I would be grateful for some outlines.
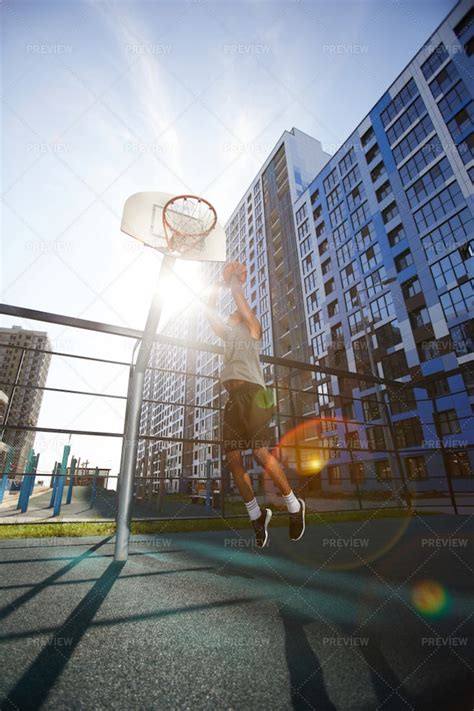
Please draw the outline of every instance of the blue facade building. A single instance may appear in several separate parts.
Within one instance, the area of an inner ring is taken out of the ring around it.
[[[311,359],[316,365],[374,374],[393,381],[421,384],[422,377],[435,376],[420,387],[401,391],[321,374],[317,378],[318,401],[313,414],[323,422],[317,435],[328,442],[320,483],[323,489],[350,489],[362,481],[376,487],[395,477],[395,469],[427,489],[440,488],[427,478],[461,480],[466,487],[473,471],[474,351],[474,10],[471,2],[459,3],[295,203],[295,219]]]

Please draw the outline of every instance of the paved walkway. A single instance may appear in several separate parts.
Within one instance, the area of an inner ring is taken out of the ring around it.
[[[435,516],[411,521],[398,519],[311,526],[300,543],[288,541],[286,529],[273,529],[269,549],[255,551],[249,531],[167,534],[165,521],[160,535],[133,537],[129,561],[124,565],[113,564],[113,538],[0,540],[1,576],[0,642],[3,709],[97,710],[106,709],[314,709],[318,711],[398,711],[402,709],[463,711],[472,707],[469,697],[473,658],[467,619],[472,613],[472,529],[467,516]]]

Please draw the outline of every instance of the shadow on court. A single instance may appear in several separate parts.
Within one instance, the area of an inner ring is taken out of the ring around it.
[[[271,708],[333,711],[447,708],[459,711],[470,708],[470,683],[473,654],[469,631],[472,540],[468,517],[439,516],[404,523],[385,520],[309,527],[301,543],[289,542],[285,528],[271,530],[271,546],[263,552],[253,548],[250,530],[133,537],[127,564],[113,563],[113,538],[76,540],[70,550],[56,542],[26,545],[24,540],[3,542],[0,552],[2,565],[0,653],[2,660],[2,709],[150,708],[171,709]],[[417,585],[430,584],[424,597],[413,597]],[[444,590],[444,598],[436,600],[435,590]],[[466,541],[466,545],[451,546],[452,541]]]

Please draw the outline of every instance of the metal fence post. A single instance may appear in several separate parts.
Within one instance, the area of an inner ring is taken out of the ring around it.
[[[65,445],[64,448],[62,461],[58,469],[56,488],[53,507],[53,516],[56,516],[60,514],[62,499],[67,468],[67,464],[71,448],[70,445]]]
[[[70,466],[69,471],[69,480],[67,493],[66,504],[70,504],[72,499],[72,494],[74,485],[75,477],[75,472],[77,464],[77,458],[72,457]]]
[[[211,481],[211,471],[212,463],[211,459],[206,459],[206,493],[205,506],[207,510],[212,510],[212,504]]]
[[[29,474],[33,471],[34,461],[35,456],[33,448],[30,448],[28,452],[27,460],[20,489],[20,492],[16,508],[21,510],[24,505],[25,498],[29,489]]]
[[[97,478],[99,473],[99,469],[97,465],[94,472],[93,479],[91,493],[90,505],[89,508],[92,509],[94,505],[96,500],[97,488]]]
[[[33,459],[31,471],[31,476],[27,477],[28,481],[28,485],[25,490],[25,494],[20,507],[21,512],[24,513],[27,511],[29,503],[29,499],[33,491],[35,482],[37,469],[40,454],[33,455]]]
[[[3,501],[8,482],[8,476],[11,470],[13,460],[15,451],[13,447],[10,447],[6,457],[5,466],[2,478],[0,484],[0,503],[4,502]]]
[[[128,557],[128,550],[132,509],[133,482],[135,473],[139,434],[139,430],[145,374],[156,333],[161,316],[163,300],[162,294],[157,287],[149,309],[146,323],[133,372],[127,401],[121,461],[120,478],[115,549],[115,561],[126,561]],[[171,272],[175,261],[175,257],[165,254],[161,262],[158,283]]]

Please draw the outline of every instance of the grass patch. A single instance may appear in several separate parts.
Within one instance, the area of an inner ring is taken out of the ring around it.
[[[21,538],[60,537],[71,537],[113,535],[115,531],[115,522],[83,522],[79,523],[69,522],[51,524],[47,523],[17,524],[0,525],[0,538],[6,539]],[[132,534],[189,532],[244,529],[252,528],[250,522],[246,516],[242,517],[189,519],[190,520],[166,519],[158,521],[138,521],[132,522]],[[314,525],[330,523],[399,518],[433,515],[438,515],[437,512],[414,512],[410,514],[406,510],[398,509],[382,510],[353,511],[316,513],[307,514],[306,519],[307,525]],[[274,516],[271,523],[272,527],[286,527],[288,523],[287,515]]]

